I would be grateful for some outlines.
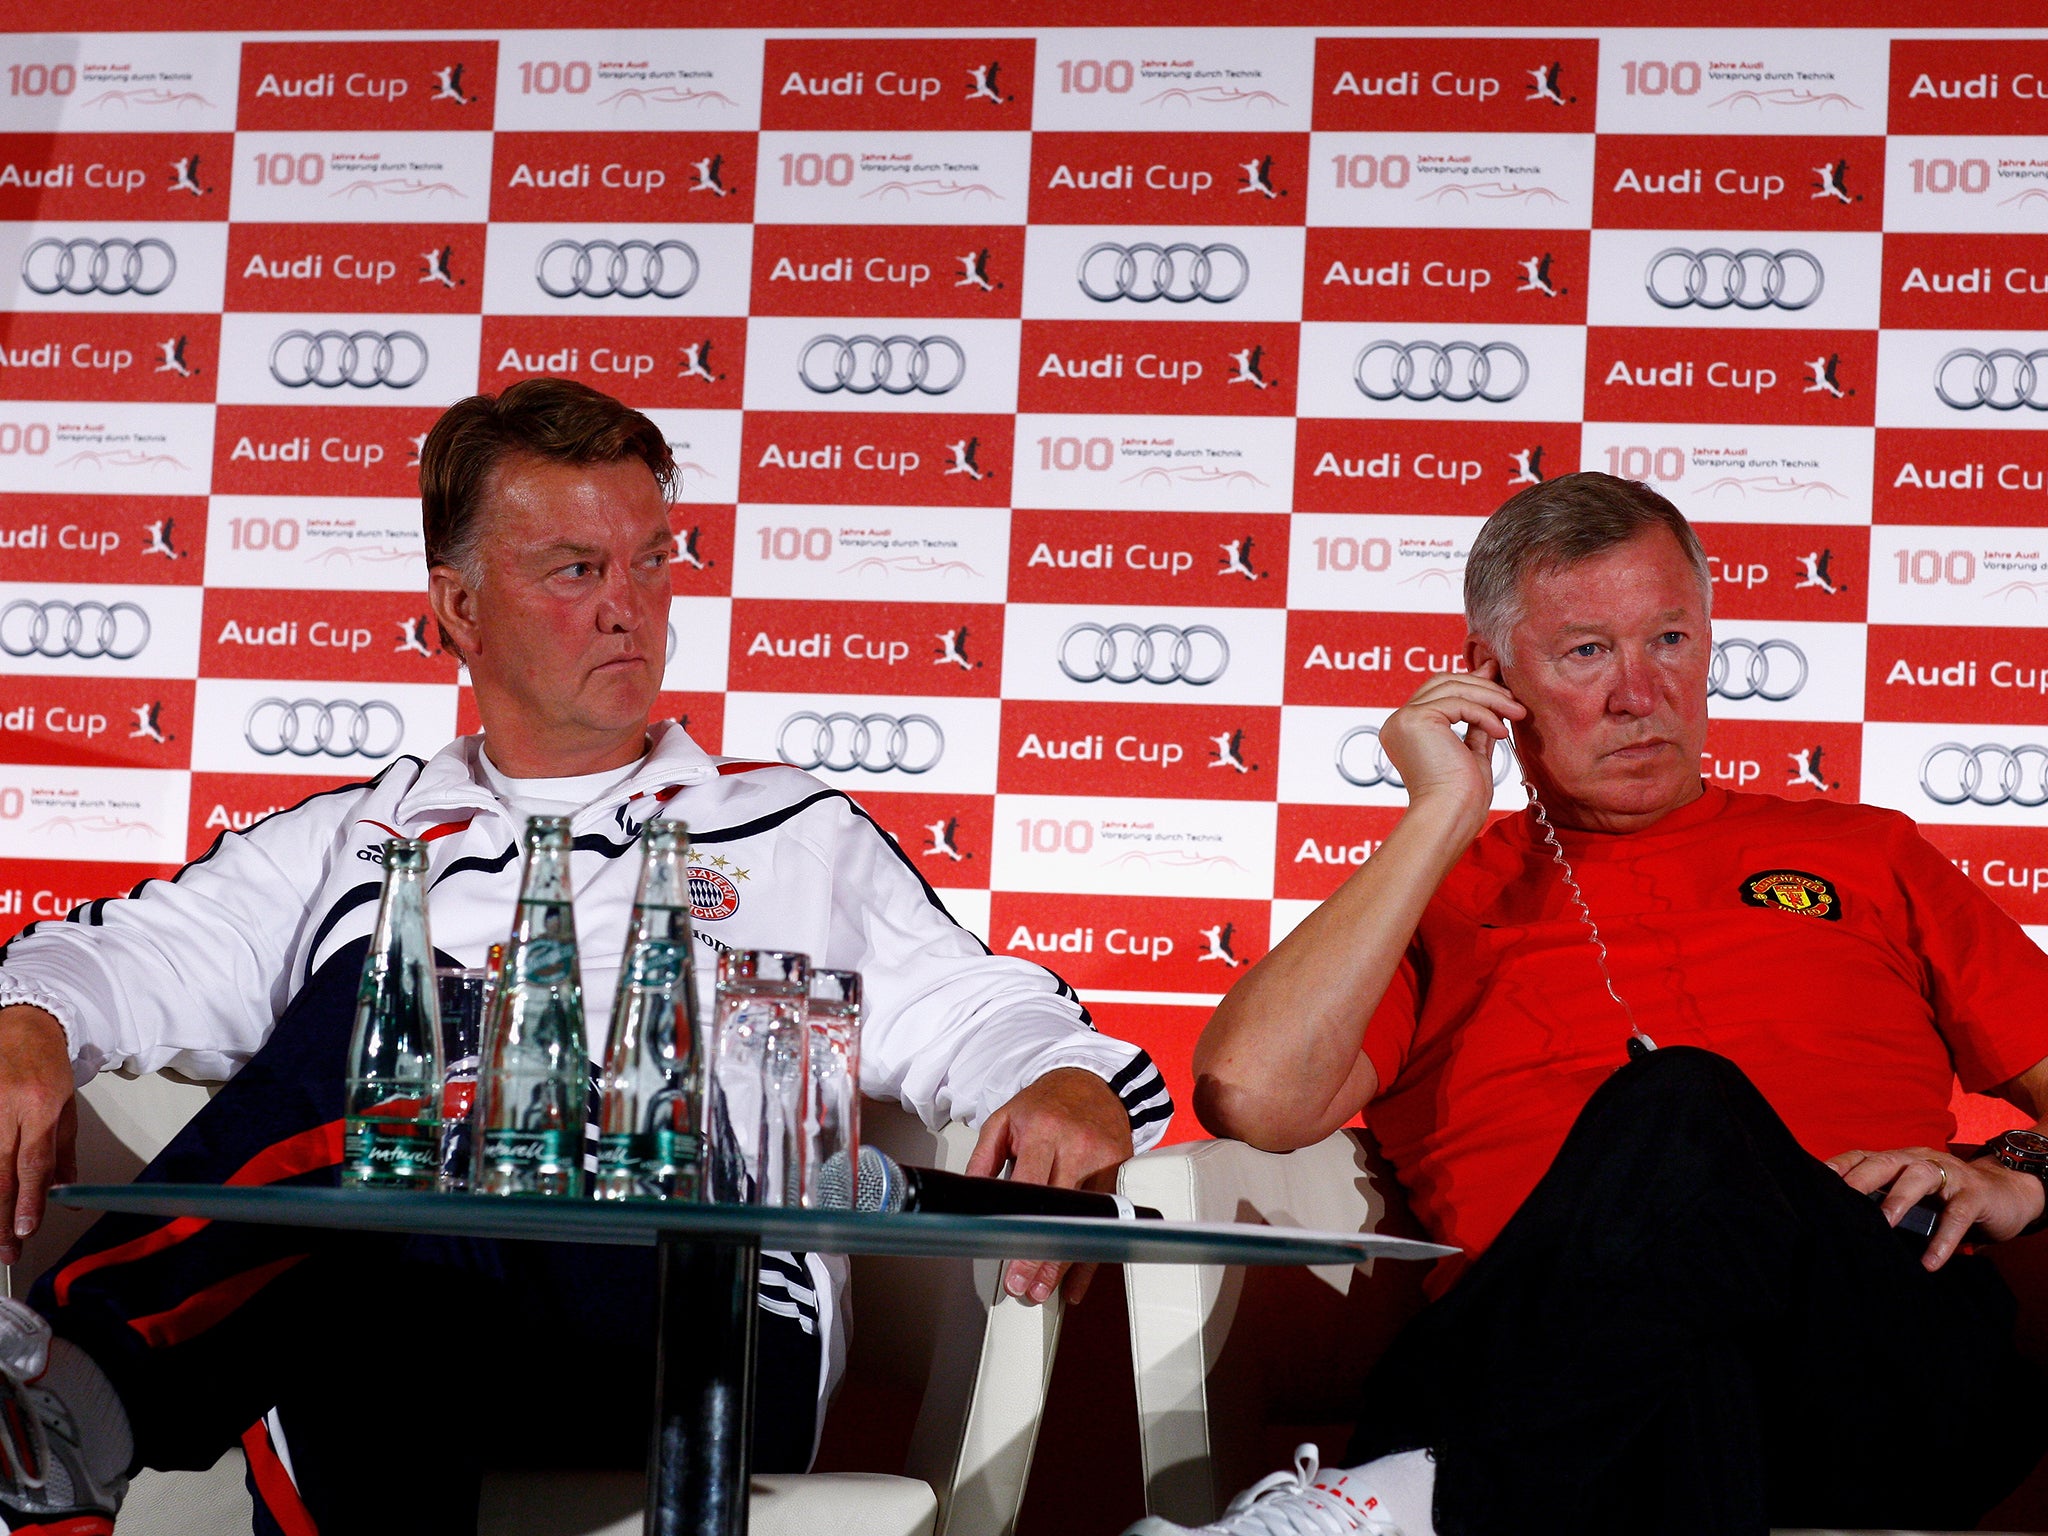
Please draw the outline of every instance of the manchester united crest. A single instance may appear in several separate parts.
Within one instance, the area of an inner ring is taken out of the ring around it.
[[[1747,876],[1742,883],[1741,898],[1746,904],[1834,921],[1840,918],[1840,897],[1830,881],[1818,876],[1797,870],[1770,870]]]

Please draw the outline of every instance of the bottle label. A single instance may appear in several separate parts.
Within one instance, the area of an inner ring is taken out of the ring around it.
[[[534,1130],[499,1128],[483,1132],[485,1161],[493,1165],[531,1172],[552,1173],[560,1170],[566,1162],[563,1149],[566,1136],[562,1130]]]
[[[652,941],[641,944],[631,956],[627,967],[628,985],[642,989],[666,989],[672,986],[680,976],[683,968],[683,958],[680,946],[666,941]]]
[[[520,949],[518,972],[521,981],[551,987],[566,982],[571,972],[575,957],[574,945],[563,941],[547,939],[532,939]]]
[[[349,1117],[345,1123],[343,1169],[344,1183],[365,1187],[433,1189],[440,1168],[440,1125],[435,1119],[380,1119],[373,1117]]]

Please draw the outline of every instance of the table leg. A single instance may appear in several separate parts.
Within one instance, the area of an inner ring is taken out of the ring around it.
[[[646,1536],[745,1536],[748,1520],[748,1473],[753,1397],[760,1245],[758,1240],[696,1241],[665,1234],[659,1240],[656,1395],[649,1466],[649,1495],[645,1526]]]

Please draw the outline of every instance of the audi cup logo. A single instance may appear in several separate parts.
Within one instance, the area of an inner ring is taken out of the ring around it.
[[[1381,745],[1379,727],[1363,725],[1350,729],[1339,741],[1335,755],[1335,765],[1339,776],[1355,787],[1366,788],[1385,786],[1405,790],[1405,784]],[[1513,762],[1513,752],[1504,742],[1496,746],[1492,759],[1492,779],[1496,788],[1504,782]]]
[[[1226,672],[1231,655],[1227,639],[1219,630],[1204,624],[1181,628],[1163,624],[1144,626],[1126,622],[1104,626],[1092,623],[1075,624],[1062,637],[1055,655],[1062,673],[1077,683],[1111,682],[1124,685],[1142,681],[1162,685],[1177,681],[1200,687],[1213,683]]]
[[[269,371],[278,384],[295,389],[313,385],[327,390],[347,385],[364,390],[381,384],[394,389],[410,388],[422,378],[429,364],[426,344],[416,333],[324,330],[318,333],[295,329],[279,335],[270,352]]]
[[[2048,803],[2048,748],[2033,742],[2014,747],[1992,743],[1970,746],[1953,741],[1937,744],[1925,756],[1920,767],[1920,784],[1926,794],[1939,805],[1952,806],[1970,802],[1985,806],[2008,804],[2031,809]]]
[[[1693,306],[1714,311],[1731,306],[1752,311],[1772,306],[1792,312],[1806,308],[1818,299],[1824,286],[1824,272],[1816,257],[1804,250],[1790,249],[1774,253],[1756,247],[1733,251],[1721,247],[1697,251],[1675,246],[1661,251],[1650,262],[1644,278],[1650,299],[1669,310]]]
[[[1231,244],[1198,246],[1184,241],[1164,246],[1151,243],[1124,245],[1106,241],[1093,246],[1079,259],[1078,284],[1088,297],[1103,304],[1125,298],[1141,304],[1161,300],[1180,305],[1199,299],[1216,304],[1231,302],[1243,292],[1249,280],[1249,263],[1242,250]]]
[[[680,240],[668,239],[653,243],[635,238],[621,242],[558,239],[541,250],[534,271],[538,286],[551,297],[565,299],[573,296],[677,299],[691,290],[700,276],[700,260],[692,247]]]
[[[1460,340],[1448,342],[1378,340],[1362,349],[1354,362],[1354,381],[1365,396],[1381,403],[1403,397],[1418,402],[1438,399],[1458,403],[1479,399],[1498,404],[1514,398],[1525,388],[1531,375],[1527,358],[1519,348],[1503,341],[1478,344]],[[1512,364],[1512,375],[1495,371]]]
[[[877,392],[900,396],[915,392],[938,396],[954,390],[965,375],[965,355],[958,343],[945,336],[914,337],[899,334],[884,338],[865,334],[847,338],[825,334],[814,338],[800,351],[798,373],[803,383],[814,392],[828,394],[841,391],[863,396]],[[940,374],[933,376],[934,358],[939,359]]]
[[[128,660],[141,653],[150,639],[152,628],[148,614],[134,602],[122,601],[114,603],[16,600],[0,610],[0,651],[17,658],[29,657]]]
[[[33,243],[24,254],[20,275],[25,286],[39,295],[100,293],[109,296],[132,294],[151,297],[166,290],[178,270],[175,253],[165,241],[152,237],[136,241],[118,238],[105,240],[44,238]]]
[[[360,703],[353,700],[267,697],[255,702],[245,719],[244,738],[249,748],[264,756],[292,755],[303,759],[322,754],[336,758],[355,756],[376,760],[392,756],[402,743],[405,726],[403,716],[392,703],[378,699]]]
[[[1709,669],[1709,695],[1736,702],[1757,697],[1769,702],[1784,702],[1801,692],[1809,677],[1809,665],[1803,650],[1791,641],[1775,637],[1759,642],[1736,638],[1715,642]]]
[[[823,714],[807,711],[788,716],[777,734],[777,749],[782,762],[807,770],[825,769],[838,772],[858,770],[877,773],[893,770],[920,775],[935,767],[944,753],[943,730],[933,718],[919,713],[898,717],[885,714],[856,715],[845,711]]]
[[[2048,348],[2023,353],[2009,347],[1983,352],[1971,349],[1955,349],[1942,358],[1935,371],[1934,386],[1939,399],[1954,410],[1970,410],[1984,405],[1995,411],[2011,411],[2023,405],[2035,411],[2048,410],[2048,377],[2039,366],[2048,356]]]

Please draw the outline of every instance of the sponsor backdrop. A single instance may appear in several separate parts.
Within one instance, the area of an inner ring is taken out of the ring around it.
[[[1178,1077],[1213,999],[1375,849],[1404,802],[1376,728],[1428,673],[1458,664],[1460,570],[1481,518],[1517,486],[1583,466],[1649,481],[1698,521],[1715,569],[1717,662],[1706,776],[1730,787],[1896,806],[2037,936],[2048,929],[2048,34],[1947,36],[1867,30],[1086,30],[1018,28],[974,35],[572,30],[375,37],[205,32],[0,38],[0,932],[172,869],[228,829],[474,726],[474,706],[425,615],[414,463],[421,434],[448,402],[543,372],[582,378],[651,412],[681,464],[667,703],[710,749],[789,760],[860,797],[976,933],[1056,968]],[[1523,803],[1504,760],[1497,807]]]

